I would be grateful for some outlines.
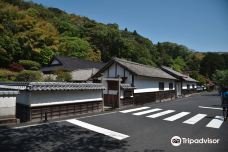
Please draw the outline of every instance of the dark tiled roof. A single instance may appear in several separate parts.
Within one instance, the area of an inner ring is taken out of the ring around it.
[[[134,86],[129,85],[131,84],[120,84],[121,89],[125,90],[132,89],[136,89],[136,87]]]
[[[12,91],[6,90],[8,91],[0,91],[0,96],[9,95],[18,95],[19,93],[19,91]]]
[[[179,79],[183,79],[183,80],[192,82],[196,82],[198,81],[188,76],[174,70],[168,67],[164,66],[160,67],[165,71],[177,78]]]
[[[104,90],[105,88],[102,84],[98,83],[76,83],[58,82],[31,82],[29,83],[22,83],[24,84],[18,83],[11,83],[6,85],[11,86],[16,86],[20,85],[25,87],[18,87],[20,91],[21,90],[37,91],[46,90]]]
[[[46,67],[41,68],[41,71],[45,72],[49,71],[64,70],[71,71],[79,69],[88,69],[93,68],[100,69],[106,64],[101,62],[96,62],[92,61],[79,59],[74,57],[58,56],[56,56],[53,60],[55,59],[60,62],[60,64],[54,65],[50,65]]]
[[[107,64],[112,64],[112,62],[116,62],[118,63],[125,68],[136,75],[149,77],[158,78],[172,79],[174,80],[177,79],[172,76],[168,74],[160,69],[150,66],[141,64],[138,63],[125,60],[125,59],[114,58]],[[109,67],[108,66],[108,65],[104,67],[105,68]],[[105,69],[103,69],[103,71],[101,70],[100,72],[103,72]]]

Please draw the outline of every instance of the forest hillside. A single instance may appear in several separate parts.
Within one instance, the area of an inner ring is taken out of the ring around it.
[[[0,81],[15,81],[20,79],[19,73],[24,70],[29,70],[33,72],[37,72],[41,66],[46,66],[54,55],[60,55],[76,57],[89,60],[106,62],[114,56],[122,58],[140,63],[158,67],[162,65],[168,66],[188,74],[202,83],[205,83],[207,79],[212,79],[220,74],[228,69],[228,54],[224,53],[202,53],[192,50],[186,46],[170,42],[166,42],[154,44],[152,41],[142,36],[136,31],[130,31],[126,28],[121,30],[116,23],[105,24],[100,23],[88,18],[73,14],[69,14],[57,8],[50,8],[31,2],[27,2],[20,0],[0,0]]]

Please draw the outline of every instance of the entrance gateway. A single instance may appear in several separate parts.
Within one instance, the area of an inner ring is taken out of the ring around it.
[[[110,107],[113,108],[119,108],[120,106],[120,88],[121,78],[104,78],[106,79],[102,79],[102,83],[107,85],[104,86],[107,86],[105,91],[104,92],[104,106]]]
[[[134,104],[134,89],[137,87],[131,86],[133,85],[121,83],[123,78],[118,77],[116,78],[104,78],[102,79],[102,83],[106,88],[103,93],[104,95],[104,106],[107,108],[111,108],[113,109],[118,108],[122,108],[120,107],[132,105]]]

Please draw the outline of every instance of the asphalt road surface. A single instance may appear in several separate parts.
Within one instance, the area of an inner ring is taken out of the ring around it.
[[[85,117],[44,124],[36,124],[33,126],[0,129],[0,152],[11,151],[58,151],[58,152],[62,151],[103,152],[108,151],[157,152],[171,152],[175,151],[196,152],[212,152],[216,151],[223,152],[228,152],[228,121],[223,122],[222,115],[222,111],[220,107],[221,102],[219,96],[215,93],[201,93],[190,97],[166,102],[145,104],[137,107],[131,107],[118,111]],[[172,138],[172,137],[177,136],[179,137]]]

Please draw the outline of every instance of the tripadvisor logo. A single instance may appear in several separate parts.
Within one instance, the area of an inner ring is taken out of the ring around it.
[[[182,144],[191,144],[189,145],[194,144],[219,144],[220,139],[203,138],[196,139],[186,138],[182,138],[178,136],[173,136],[171,139],[171,144],[174,146],[180,146]]]
[[[178,136],[173,136],[171,139],[171,144],[174,146],[180,146],[181,144],[181,138]]]

